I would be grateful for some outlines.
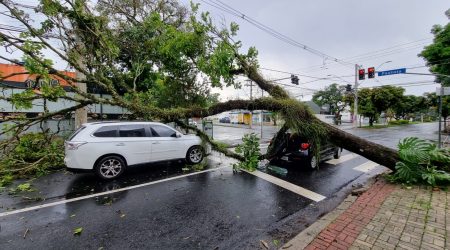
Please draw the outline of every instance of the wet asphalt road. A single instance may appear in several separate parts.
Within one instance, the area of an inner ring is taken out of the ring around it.
[[[122,178],[113,182],[101,182],[90,174],[73,175],[60,172],[32,182],[39,192],[27,193],[20,193],[15,197],[2,193],[0,199],[0,249],[100,249],[195,249],[249,249],[260,248],[260,240],[264,240],[274,247],[278,244],[283,244],[325,213],[331,210],[343,199],[353,186],[359,186],[370,176],[384,170],[381,166],[367,173],[353,169],[367,162],[364,158],[358,156],[336,165],[323,163],[318,171],[304,170],[295,165],[287,167],[287,175],[272,175],[327,197],[324,201],[316,202],[245,172],[233,173],[230,167],[231,160],[213,155],[208,166],[215,171],[196,174],[172,180],[164,181],[194,171],[183,171],[184,164],[175,162],[144,166],[133,169]],[[433,124],[424,124],[385,130],[365,130],[359,129],[348,131],[387,146],[397,145],[398,138],[410,135],[418,135],[423,138],[433,137]],[[83,196],[157,181],[161,182],[132,189],[10,215],[2,216],[3,212],[53,202],[64,201]],[[73,229],[83,227],[81,235],[77,236],[73,235]]]

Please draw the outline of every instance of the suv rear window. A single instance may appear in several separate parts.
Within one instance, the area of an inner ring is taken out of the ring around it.
[[[84,129],[87,127],[84,126],[82,126],[76,130],[68,139],[68,141],[70,141],[78,134]]]
[[[100,128],[93,134],[96,137],[117,137],[117,130],[118,126],[104,126]]]
[[[119,129],[119,136],[122,137],[146,137],[145,125],[121,125]]]

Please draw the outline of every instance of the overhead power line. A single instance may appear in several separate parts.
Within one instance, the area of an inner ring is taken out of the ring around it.
[[[335,62],[340,63],[344,65],[348,65],[353,64],[329,55],[323,52],[301,43],[279,32],[274,29],[267,26],[258,21],[239,11],[223,2],[219,0],[200,0],[204,3],[214,7],[227,13],[242,19],[253,25],[259,29],[269,34],[278,39],[291,45],[305,50],[311,53],[321,57],[325,60],[331,60]]]

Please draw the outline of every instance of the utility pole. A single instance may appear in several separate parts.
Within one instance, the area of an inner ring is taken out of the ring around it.
[[[442,83],[441,85],[439,99],[439,116],[438,133],[438,148],[441,148],[441,130],[442,108],[442,97],[444,94],[444,89]]]
[[[355,95],[354,102],[354,119],[353,124],[354,122],[354,127],[358,127],[358,75],[359,65],[357,64],[355,64],[355,81],[354,92],[355,90],[354,97]]]
[[[254,100],[253,99],[252,94],[252,90],[253,84],[252,80],[248,80],[246,81],[250,83],[244,86],[250,86],[250,101]],[[249,128],[252,129],[252,128],[253,112],[251,110],[250,114],[251,114],[249,125]]]
[[[78,109],[75,112],[75,130],[77,130],[82,124],[87,123],[87,107],[83,107]],[[87,92],[87,88],[86,83],[82,82],[77,82],[76,85],[78,89],[82,92],[86,93]],[[76,70],[76,78],[80,80],[85,80],[85,75],[81,72],[78,70]],[[83,69],[85,69],[84,63],[82,57],[81,59],[81,55],[79,55],[77,61],[78,66],[82,68]],[[80,41],[78,37],[76,36],[76,45],[78,48],[79,46],[78,51],[83,51],[79,48],[83,46]]]
[[[262,142],[263,132],[263,110],[260,110],[260,139]],[[264,95],[264,91],[265,90],[261,89],[261,94],[262,94],[261,96],[263,99]]]

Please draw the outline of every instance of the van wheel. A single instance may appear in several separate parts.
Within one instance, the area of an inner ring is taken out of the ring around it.
[[[315,155],[311,157],[308,164],[311,169],[317,169],[318,165],[318,161],[316,156]]]
[[[107,180],[115,179],[116,178],[120,176],[125,170],[126,166],[125,162],[122,157],[118,156],[107,156],[102,158],[101,158],[96,165],[95,169],[95,173],[101,178]]]
[[[337,150],[336,148],[334,155],[334,159],[339,159],[341,156],[342,152],[342,148],[338,148]]]
[[[203,151],[202,147],[198,146],[194,146],[188,149],[186,156],[186,161],[190,164],[196,164],[200,163],[203,159],[204,155],[204,151]]]

